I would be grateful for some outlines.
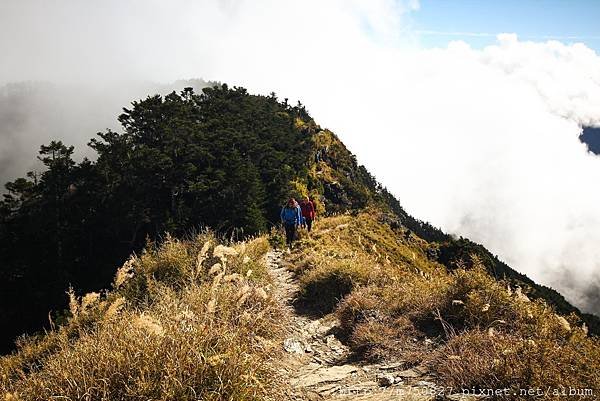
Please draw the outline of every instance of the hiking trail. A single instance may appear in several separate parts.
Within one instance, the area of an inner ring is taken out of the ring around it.
[[[341,342],[335,335],[339,330],[339,321],[333,313],[319,318],[303,314],[295,309],[293,305],[300,288],[297,278],[285,265],[283,252],[279,250],[270,250],[266,256],[266,261],[274,286],[273,294],[285,309],[289,332],[282,345],[286,355],[277,367],[281,376],[291,386],[291,394],[287,394],[290,400],[305,401],[328,400],[346,400],[383,401],[412,400],[416,401],[437,400],[467,400],[472,398],[458,394],[447,396],[440,396],[445,390],[433,382],[433,379],[423,367],[415,367],[408,369],[404,361],[372,364],[354,360],[348,347]]]

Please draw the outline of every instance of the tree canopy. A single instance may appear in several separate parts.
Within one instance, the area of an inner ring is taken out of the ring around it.
[[[191,230],[209,227],[223,234],[251,235],[264,230],[278,221],[279,206],[288,195],[290,182],[306,176],[311,136],[297,127],[296,119],[311,119],[302,105],[292,107],[277,100],[273,93],[270,97],[249,95],[245,89],[222,85],[204,89],[199,95],[190,88],[164,96],[157,95],[135,102],[118,117],[124,132],[103,131],[88,144],[98,153],[97,161],[73,162],[73,148],[56,140],[40,148],[39,157],[46,169],[40,174],[33,172],[6,185],[7,192],[0,204],[0,317],[8,328],[2,341],[6,346],[14,336],[40,327],[40,321],[47,321],[48,309],[58,310],[64,306],[66,289],[70,284],[82,291],[97,289],[109,284],[116,265],[124,260],[131,252],[139,251],[148,239],[158,239],[166,232],[180,236]]]

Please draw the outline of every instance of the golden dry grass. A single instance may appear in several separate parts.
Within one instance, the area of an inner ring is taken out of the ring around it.
[[[530,399],[530,395],[519,396],[520,389],[573,387],[594,389],[596,395],[600,390],[600,341],[589,337],[576,316],[558,316],[544,301],[530,301],[518,290],[490,276],[475,257],[471,267],[451,270],[426,257],[431,244],[406,234],[403,229],[391,230],[377,210],[369,210],[355,216],[345,215],[319,220],[315,231],[289,259],[293,269],[299,274],[305,298],[311,300],[318,296],[323,314],[335,309],[351,347],[357,355],[370,360],[399,358],[411,364],[424,364],[439,377],[442,384],[458,389],[487,388],[511,388],[511,399]],[[324,291],[332,288],[339,290],[334,297]]]
[[[72,315],[67,324],[43,336],[22,340],[17,352],[0,360],[0,384],[6,400],[249,400],[278,399],[281,387],[276,381],[270,360],[279,354],[272,340],[281,335],[280,307],[270,295],[269,280],[262,257],[269,248],[267,239],[261,238],[229,247],[221,245],[211,235],[202,235],[192,241],[179,241],[168,237],[161,246],[151,245],[140,257],[132,257],[116,274],[113,290],[104,294],[88,294],[80,298],[71,293],[70,311]]]
[[[283,389],[270,363],[280,355],[276,345],[283,331],[280,306],[272,299],[270,283],[263,257],[270,247],[265,237],[227,247],[208,234],[183,242],[168,237],[160,246],[152,244],[140,256],[131,258],[116,273],[112,291],[78,297],[70,291],[70,318],[66,324],[42,336],[20,340],[18,352],[0,359],[0,384],[6,400],[70,399],[93,400],[238,400],[283,399]],[[427,257],[431,245],[399,229],[390,229],[381,213],[374,209],[355,215],[342,215],[318,220],[314,232],[286,259],[299,276],[303,303],[322,313],[336,311],[349,345],[356,355],[368,360],[401,359],[410,364],[423,364],[438,377],[439,383],[456,389],[511,389],[509,399],[531,399],[530,395],[520,395],[519,390],[542,388],[576,388],[600,391],[600,345],[598,339],[589,337],[575,316],[558,316],[545,302],[528,300],[520,291],[492,278],[475,258],[469,267],[450,270]],[[563,399],[550,394],[543,399]]]

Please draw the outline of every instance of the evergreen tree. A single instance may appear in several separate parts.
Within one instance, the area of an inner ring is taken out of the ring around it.
[[[0,340],[5,348],[17,334],[40,328],[47,319],[48,310],[60,311],[65,305],[65,290],[70,285],[82,291],[97,290],[108,285],[116,266],[123,262],[131,252],[140,251],[147,238],[158,240],[166,231],[179,236],[195,228],[210,227],[223,233],[255,234],[278,222],[279,207],[287,196],[289,182],[306,176],[311,143],[309,137],[294,125],[296,118],[309,118],[305,109],[279,103],[275,97],[251,96],[242,88],[230,88],[224,85],[205,89],[202,94],[195,94],[190,88],[164,97],[157,95],[135,102],[119,116],[123,132],[105,131],[89,142],[98,155],[97,160],[75,163],[72,158],[73,148],[56,141],[41,147],[39,158],[46,169],[40,174],[31,173],[6,185],[7,192],[0,204],[0,317],[9,329]]]

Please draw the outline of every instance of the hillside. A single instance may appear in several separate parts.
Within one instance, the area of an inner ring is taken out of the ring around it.
[[[270,246],[262,237],[230,248],[221,244],[207,232],[187,241],[180,241],[168,238],[160,247],[149,246],[143,255],[129,259],[117,272],[110,292],[89,293],[81,298],[70,292],[69,321],[41,337],[20,342],[19,352],[0,361],[3,400],[74,399],[159,399],[182,400],[261,399],[266,393],[265,386],[270,385],[272,369],[267,363],[276,347],[268,342],[285,330],[277,319],[281,313],[280,306],[269,298],[264,288],[270,281],[261,259]]]
[[[111,290],[78,297],[70,293],[70,319],[44,336],[20,341],[18,353],[0,359],[1,386],[7,400],[67,399],[248,400],[391,400],[400,395],[414,401],[471,400],[472,393],[489,395],[498,388],[494,398],[524,400],[552,388],[543,399],[562,399],[569,388],[579,389],[583,399],[591,399],[600,385],[600,342],[589,336],[576,315],[560,317],[543,301],[532,301],[517,289],[490,276],[476,257],[472,266],[450,270],[429,258],[430,244],[392,223],[380,210],[368,209],[356,214],[346,213],[318,220],[315,230],[290,253],[273,250],[282,240],[279,230],[243,242],[225,243],[206,232],[184,241],[168,237],[161,245],[150,244],[140,256],[130,258],[116,273]]]
[[[115,265],[121,264],[133,252],[140,252],[148,239],[160,239],[167,231],[178,236],[208,226],[227,236],[248,235],[267,229],[277,221],[280,202],[287,196],[290,181],[297,177],[305,179],[310,136],[299,131],[294,124],[296,118],[308,119],[303,108],[280,103],[275,97],[251,96],[244,89],[222,87],[208,88],[197,96],[190,87],[178,95],[153,96],[132,104],[119,118],[124,132],[106,131],[89,142],[96,160],[73,161],[74,148],[55,141],[40,149],[39,157],[46,170],[42,172],[33,172],[6,185],[7,191],[0,205],[0,317],[8,329],[1,333],[0,348],[8,350],[14,338],[24,332],[32,333],[47,325],[49,310],[57,321],[67,303],[64,291],[70,284],[80,292],[97,291],[110,285]]]
[[[0,360],[0,374],[7,399],[46,399],[59,396],[75,399],[282,399],[312,397],[321,381],[295,392],[291,385],[310,363],[304,354],[290,360],[284,344],[305,344],[304,326],[328,326],[327,355],[318,369],[342,365],[370,367],[360,383],[375,383],[388,365],[398,374],[414,367],[423,381],[454,388],[598,387],[599,350],[596,338],[587,334],[599,333],[598,317],[583,314],[552,289],[538,285],[496,258],[481,245],[451,236],[407,214],[393,196],[374,179],[332,132],[319,126],[302,105],[292,106],[274,96],[256,96],[224,84],[196,94],[190,89],[136,102],[119,117],[124,132],[107,131],[90,142],[98,161],[73,162],[71,148],[57,141],[41,148],[40,157],[48,170],[7,184],[8,193],[0,205],[1,317],[7,324],[4,341],[6,350],[15,335],[47,329],[47,334],[19,340],[16,352]],[[277,227],[279,208],[289,196],[314,198],[319,216],[315,232],[282,258],[273,255],[282,242]],[[351,387],[358,384],[345,376],[338,381]],[[413,386],[409,379],[393,385]],[[66,299],[63,295],[70,283],[73,288]]]
[[[379,393],[389,391],[389,377],[394,378],[395,394],[424,394],[424,386],[435,394],[420,399],[438,399],[435,395],[478,390],[506,389],[494,398],[531,400],[531,393],[522,394],[523,389],[559,389],[567,387],[597,389],[600,384],[600,376],[594,368],[600,362],[599,343],[596,337],[589,338],[581,320],[573,314],[561,317],[545,301],[531,300],[508,281],[499,281],[489,274],[479,258],[474,256],[471,264],[450,269],[431,259],[431,244],[400,227],[394,227],[381,211],[370,209],[356,214],[332,217],[321,221],[316,232],[286,258],[288,267],[298,279],[299,289],[295,307],[300,313],[336,320],[331,330],[349,350],[342,360],[350,364],[369,367],[359,385],[346,378],[350,390],[343,385],[334,392],[339,394],[366,387],[376,401]],[[544,399],[560,399],[563,395],[556,395],[544,393]],[[313,390],[326,391],[321,383]]]

